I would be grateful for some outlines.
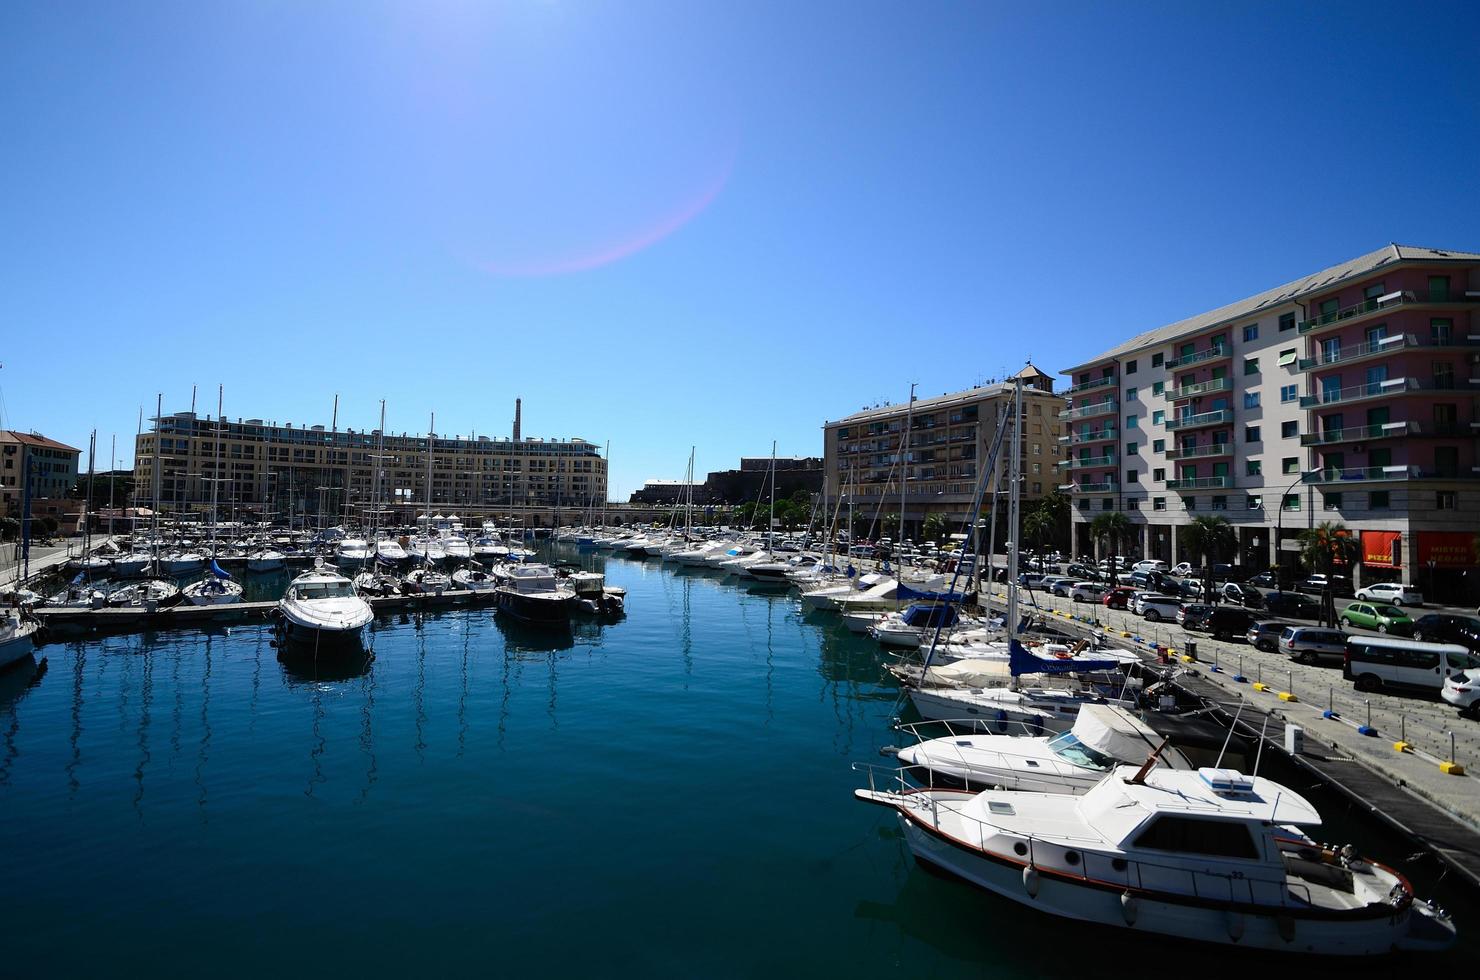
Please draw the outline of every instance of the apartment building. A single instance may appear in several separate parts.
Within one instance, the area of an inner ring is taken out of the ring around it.
[[[1132,552],[1175,562],[1185,557],[1180,531],[1197,514],[1217,513],[1237,526],[1240,562],[1249,566],[1294,565],[1298,532],[1320,521],[1342,521],[1361,540],[1363,581],[1403,579],[1440,598],[1471,598],[1480,584],[1475,544],[1480,508],[1480,254],[1391,245],[1238,302],[1147,332],[1063,372],[1071,377],[1062,469],[1073,498],[1075,551],[1089,553],[1095,547],[1087,524],[1104,511],[1128,514],[1139,533]]]
[[[979,468],[996,437],[998,424],[1009,413],[1015,386],[1009,381],[895,405],[865,410],[824,424],[823,492],[830,503],[837,503],[840,494],[855,505],[889,515],[900,514],[901,469],[904,477],[904,537],[919,538],[921,526],[929,514],[940,513],[953,525],[966,520],[981,476]],[[1065,400],[1053,392],[1054,378],[1031,365],[1016,376],[1023,379],[1022,451],[1023,499],[1028,502],[1054,492],[1064,424],[1059,419]]]
[[[17,515],[21,512],[27,477],[30,483],[31,513],[35,516],[49,515],[56,516],[73,510],[66,503],[67,496],[77,485],[80,450],[34,432],[29,433],[0,429],[0,514]]]
[[[365,514],[377,500],[394,520],[408,521],[428,507],[459,511],[461,515],[514,515],[535,525],[547,524],[557,512],[599,507],[607,488],[607,464],[596,445],[578,438],[553,440],[520,436],[517,421],[514,438],[409,435],[350,429],[335,432],[322,425],[298,426],[265,422],[261,419],[216,420],[182,412],[156,419],[151,429],[137,437],[134,469],[136,505],[151,505],[156,451],[160,466],[159,506],[164,513],[206,512],[215,481],[222,514],[355,516]],[[429,491],[427,463],[430,450],[432,466]]]

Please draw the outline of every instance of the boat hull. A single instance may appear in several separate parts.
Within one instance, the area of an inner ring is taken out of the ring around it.
[[[574,593],[559,594],[526,594],[502,587],[495,590],[497,610],[525,622],[543,624],[560,624],[569,622],[578,605],[578,599]]]

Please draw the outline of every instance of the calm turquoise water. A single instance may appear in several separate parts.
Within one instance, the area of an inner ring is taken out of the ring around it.
[[[778,593],[750,592],[712,576],[614,558],[604,564],[611,583],[629,588],[627,619],[556,634],[521,629],[484,610],[382,620],[372,635],[373,661],[334,673],[280,662],[267,627],[126,637],[43,647],[43,667],[0,675],[0,843],[7,900],[0,973],[9,976],[310,973],[381,975],[423,971],[658,976],[939,975],[950,969],[998,977],[1136,975],[1178,965],[1236,962],[1240,954],[1183,947],[1051,920],[914,868],[887,813],[852,801],[852,762],[879,762],[877,747],[889,741],[896,691],[882,681],[878,649]],[[1341,840],[1355,840],[1431,884],[1433,869],[1401,864],[1408,849],[1343,816],[1345,806],[1314,793]],[[1360,964],[1359,975],[1389,976],[1414,964],[1388,960]],[[1301,965],[1301,974],[1351,976],[1351,971]],[[1459,912],[1465,899],[1439,888],[1440,897]],[[1451,970],[1459,957],[1422,963]]]

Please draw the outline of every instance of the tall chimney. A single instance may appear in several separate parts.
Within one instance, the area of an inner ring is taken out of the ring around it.
[[[522,401],[521,397],[516,399],[515,413],[513,423],[513,441],[518,442],[521,438],[521,423]]]

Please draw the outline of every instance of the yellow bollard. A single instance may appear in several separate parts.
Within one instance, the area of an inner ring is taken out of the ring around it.
[[[1394,752],[1403,753],[1411,751],[1411,745],[1405,741],[1397,741],[1393,743]]]
[[[1461,776],[1465,775],[1465,771],[1464,766],[1456,762],[1446,761],[1440,763],[1439,767],[1442,773]]]
[[[1290,702],[1298,702],[1297,696],[1292,692],[1285,691],[1283,692],[1279,692],[1278,696],[1281,701]]]
[[[1257,682],[1252,685],[1254,691],[1262,692],[1268,690],[1268,686],[1261,682]]]

